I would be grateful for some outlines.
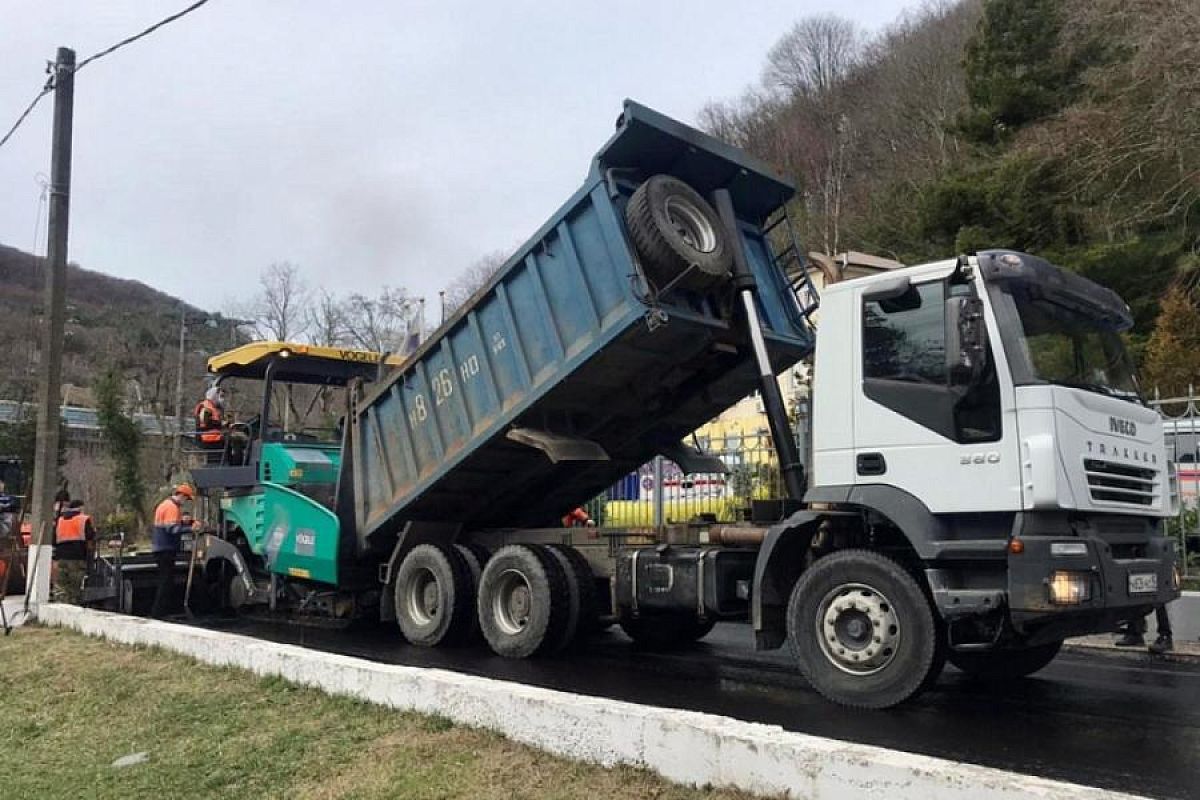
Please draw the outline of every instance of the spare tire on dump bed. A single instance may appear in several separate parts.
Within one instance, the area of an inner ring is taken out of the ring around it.
[[[657,175],[648,179],[635,191],[628,204],[625,215],[629,231],[647,277],[659,292],[678,279],[675,286],[697,291],[707,291],[728,278],[732,264],[732,249],[717,213],[691,186],[671,176]]]

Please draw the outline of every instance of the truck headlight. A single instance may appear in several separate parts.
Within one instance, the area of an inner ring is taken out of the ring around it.
[[[1058,605],[1075,605],[1091,600],[1091,577],[1089,573],[1069,571],[1056,571],[1051,576],[1048,582],[1049,595],[1050,603]]]

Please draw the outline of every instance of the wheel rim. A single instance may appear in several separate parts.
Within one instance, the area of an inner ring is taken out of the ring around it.
[[[689,246],[701,253],[712,253],[717,247],[717,235],[706,216],[694,205],[686,199],[677,195],[671,195],[665,201],[666,217],[673,228]]]
[[[901,638],[900,625],[894,607],[887,597],[871,586],[859,583],[848,583],[839,586],[826,594],[818,607],[816,625],[822,652],[829,661],[840,670],[857,676],[870,675],[887,667],[895,658]]]
[[[405,606],[410,619],[417,624],[423,626],[429,625],[437,620],[440,610],[440,586],[436,576],[431,570],[422,569],[415,572],[408,581]]]
[[[532,593],[528,582],[522,574],[515,570],[507,570],[498,577],[492,600],[493,617],[501,631],[508,635],[518,635],[528,624],[532,603]]]

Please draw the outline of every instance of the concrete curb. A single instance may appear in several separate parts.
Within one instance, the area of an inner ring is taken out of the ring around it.
[[[1118,648],[1111,644],[1111,636],[1108,642],[1099,642],[1077,639],[1064,642],[1063,651],[1101,658],[1141,662],[1147,664],[1158,664],[1165,663],[1195,665],[1200,663],[1200,648],[1196,648],[1193,643],[1176,641],[1174,651],[1157,655],[1147,652],[1146,647],[1132,648]]]
[[[221,632],[114,614],[60,604],[47,604],[38,609],[38,621],[129,645],[158,646],[212,665],[235,667],[396,709],[441,715],[459,724],[493,730],[511,739],[567,758],[609,766],[624,764],[647,768],[679,783],[735,787],[755,793],[828,800],[875,798],[890,800],[1010,800],[1021,798],[1127,800],[1133,796],[983,767],[784,731],[781,727],[746,722],[704,713],[659,708],[550,690],[440,670],[384,664]]]

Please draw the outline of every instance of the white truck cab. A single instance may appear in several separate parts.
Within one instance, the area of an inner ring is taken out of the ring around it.
[[[779,646],[784,631],[794,644],[802,671],[819,691],[845,704],[880,707],[918,689],[926,669],[939,672],[944,659],[972,672],[1005,677],[1028,674],[1050,662],[1067,636],[1107,631],[1179,595],[1173,545],[1163,533],[1163,519],[1176,512],[1178,500],[1173,465],[1168,461],[1159,414],[1144,405],[1120,334],[1133,324],[1126,303],[1107,289],[1028,254],[990,251],[835,284],[824,289],[813,376],[811,451],[805,509],[767,536],[756,577],[753,617],[760,647]],[[789,546],[810,551],[801,574],[788,573]],[[909,579],[930,602],[906,601]],[[917,644],[932,630],[933,644]]]
[[[1142,403],[1131,364],[1119,334],[1132,324],[1127,307],[1114,293],[1029,255],[1003,252],[932,263],[830,286],[822,295],[823,314],[814,373],[814,424],[811,487],[886,485],[918,497],[933,514],[1065,510],[1166,517],[1173,513],[1171,476],[1159,414]],[[821,412],[837,410],[832,422]]]

